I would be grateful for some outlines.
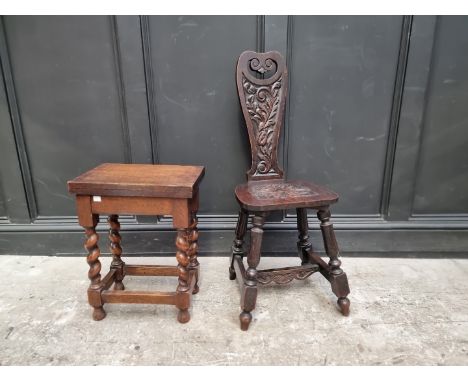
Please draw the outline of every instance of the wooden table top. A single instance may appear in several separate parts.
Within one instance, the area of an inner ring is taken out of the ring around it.
[[[133,164],[104,163],[68,182],[68,189],[70,193],[85,195],[114,196],[138,196],[155,197],[178,198],[192,198],[197,187],[204,174],[204,166]]]

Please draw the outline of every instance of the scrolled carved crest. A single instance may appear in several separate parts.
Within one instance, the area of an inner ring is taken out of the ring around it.
[[[273,70],[275,66],[275,62],[271,59],[272,58],[259,56],[260,57],[255,57],[250,60],[250,69],[254,71],[256,71],[262,74],[263,74],[268,71]]]
[[[277,163],[277,148],[285,102],[287,83],[287,73],[283,58],[278,52],[258,53],[248,51],[243,53],[239,59],[237,71],[238,91],[244,115],[248,129],[252,152],[252,165],[247,174],[249,179],[274,179],[282,178],[283,174]],[[258,78],[251,73],[254,72],[272,74],[267,78]]]

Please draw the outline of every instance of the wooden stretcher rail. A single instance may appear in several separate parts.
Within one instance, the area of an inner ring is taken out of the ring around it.
[[[125,303],[148,304],[162,304],[175,305],[177,296],[175,292],[159,292],[137,291],[123,291],[113,290],[111,291],[103,291],[101,295],[103,303]]]
[[[125,265],[124,269],[125,275],[142,276],[178,276],[178,270],[177,266],[150,265]]]

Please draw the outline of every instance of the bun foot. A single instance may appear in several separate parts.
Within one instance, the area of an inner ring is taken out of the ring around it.
[[[186,323],[190,321],[190,314],[188,310],[188,309],[184,310],[179,310],[178,314],[177,319],[179,323]]]
[[[344,316],[348,316],[349,315],[350,307],[350,300],[346,297],[340,297],[337,302],[339,307],[341,311]]]
[[[231,266],[229,269],[229,278],[230,280],[234,280],[236,279],[236,275],[235,271]]]
[[[95,321],[99,321],[105,318],[106,317],[106,313],[104,309],[101,307],[97,308],[94,308],[93,310],[92,317]]]
[[[199,288],[198,284],[195,284],[195,285],[192,292],[193,295],[198,293],[199,292]]]
[[[241,330],[246,331],[248,330],[250,323],[252,319],[252,316],[250,312],[243,311],[240,315],[239,317]]]
[[[114,290],[123,290],[121,291],[125,290],[124,284],[120,281],[116,281],[114,285]]]

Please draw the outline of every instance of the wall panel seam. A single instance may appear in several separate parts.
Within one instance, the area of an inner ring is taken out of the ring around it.
[[[285,179],[287,179],[288,171],[289,148],[290,118],[290,100],[292,77],[291,69],[292,63],[292,59],[293,49],[292,45],[293,37],[293,16],[287,16],[286,57],[286,63],[288,70],[288,88],[283,127],[283,168]],[[283,219],[287,218],[287,211],[283,209]]]
[[[2,70],[6,96],[10,115],[18,158],[23,182],[23,186],[25,190],[30,219],[34,219],[38,214],[37,204],[28,155],[24,137],[23,129],[13,76],[12,71],[4,21],[4,17],[0,15],[0,65]]]
[[[257,52],[265,52],[265,17],[264,15],[261,15],[257,16],[257,35],[256,48]]]
[[[123,142],[123,149],[124,159],[126,163],[133,163],[132,149],[131,145],[129,128],[127,108],[125,89],[122,68],[120,42],[116,16],[110,16],[111,33],[114,63],[117,85],[118,98],[119,102],[119,108],[121,123]]]
[[[384,173],[382,187],[380,213],[384,216],[388,216],[392,180],[397,140],[404,89],[410,44],[413,16],[403,16],[397,66],[396,71],[393,96],[390,117],[390,121],[387,144],[387,148],[384,167]]]
[[[152,163],[159,163],[159,152],[158,145],[159,141],[158,137],[156,101],[154,85],[153,65],[151,55],[150,27],[149,22],[149,16],[140,16],[140,23],[142,43],[145,80],[147,99],[148,113],[150,128],[150,134],[152,150]]]

